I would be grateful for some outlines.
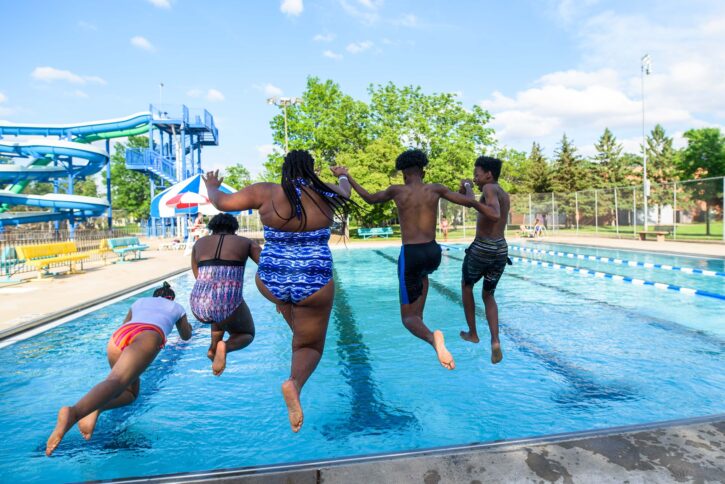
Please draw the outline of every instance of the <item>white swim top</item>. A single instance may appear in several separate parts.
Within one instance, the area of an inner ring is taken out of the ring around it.
[[[160,328],[166,336],[171,332],[176,322],[178,321],[186,314],[184,308],[178,303],[162,297],[145,297],[137,300],[131,307],[131,318],[128,324],[133,323],[142,323],[151,324]]]

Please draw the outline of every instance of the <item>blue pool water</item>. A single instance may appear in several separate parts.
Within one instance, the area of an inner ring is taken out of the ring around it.
[[[450,373],[439,366],[432,349],[409,334],[400,324],[396,279],[397,248],[372,249],[335,250],[337,291],[324,358],[302,394],[306,422],[300,434],[291,434],[279,388],[289,371],[291,333],[272,305],[262,298],[253,284],[254,265],[245,273],[246,296],[257,325],[257,340],[247,349],[230,355],[228,368],[220,378],[213,377],[206,354],[209,340],[208,328],[198,329],[192,341],[182,343],[174,332],[168,345],[142,379],[141,396],[134,405],[103,414],[92,441],[86,443],[74,428],[50,459],[43,456],[44,445],[60,405],[72,404],[107,373],[105,343],[137,296],[107,307],[0,350],[0,481],[74,481],[257,465],[478,442],[714,414],[725,411],[725,325],[722,301],[622,283],[525,264],[508,267],[497,292],[502,322],[503,363],[492,367],[487,345],[462,342],[457,333],[466,326],[459,302],[462,250],[448,250],[432,280],[425,317],[430,327],[443,329],[458,368]],[[586,262],[560,261],[604,271],[671,282],[724,294],[723,279]],[[722,270],[720,261],[577,248],[586,253]],[[187,306],[193,278],[188,274],[174,280],[179,302]]]

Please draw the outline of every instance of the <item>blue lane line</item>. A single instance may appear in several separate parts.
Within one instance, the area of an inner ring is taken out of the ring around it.
[[[663,264],[647,263],[636,261],[632,261],[615,258],[603,257],[591,255],[570,253],[566,252],[526,248],[518,246],[510,246],[510,249],[515,251],[532,253],[537,254],[544,254],[575,259],[596,261],[613,264],[624,265],[635,267],[652,268],[666,270],[678,271],[688,273],[700,274],[704,276],[714,276],[725,277],[725,272],[714,271],[685,267],[680,267]]]
[[[522,257],[511,257],[515,261],[545,267],[553,268],[581,274],[590,275],[600,278],[605,278],[629,283],[634,285],[647,286],[652,286],[661,289],[667,289],[690,295],[697,295],[721,300],[725,300],[725,295],[715,293],[701,290],[683,287],[671,284],[667,284],[643,280],[620,275],[607,273],[580,268],[568,265],[534,260]]]

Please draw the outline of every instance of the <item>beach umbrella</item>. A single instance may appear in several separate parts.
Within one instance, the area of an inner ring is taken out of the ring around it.
[[[220,212],[209,201],[208,194],[204,183],[200,175],[195,175],[168,188],[153,198],[150,209],[150,213],[151,217],[174,217],[182,215],[202,213],[204,215],[215,215]],[[228,185],[222,184],[219,190],[225,193],[233,193],[237,191]]]

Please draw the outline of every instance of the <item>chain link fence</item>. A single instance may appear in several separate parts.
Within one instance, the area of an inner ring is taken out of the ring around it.
[[[725,203],[725,177],[651,184],[646,209],[643,187],[620,187],[588,190],[571,193],[512,194],[509,230],[516,229],[523,235],[532,234],[537,223],[543,226],[543,234],[570,235],[593,235],[626,238],[637,238],[641,232],[664,232],[666,238],[674,240],[702,240],[725,241],[723,230],[723,207]]]

